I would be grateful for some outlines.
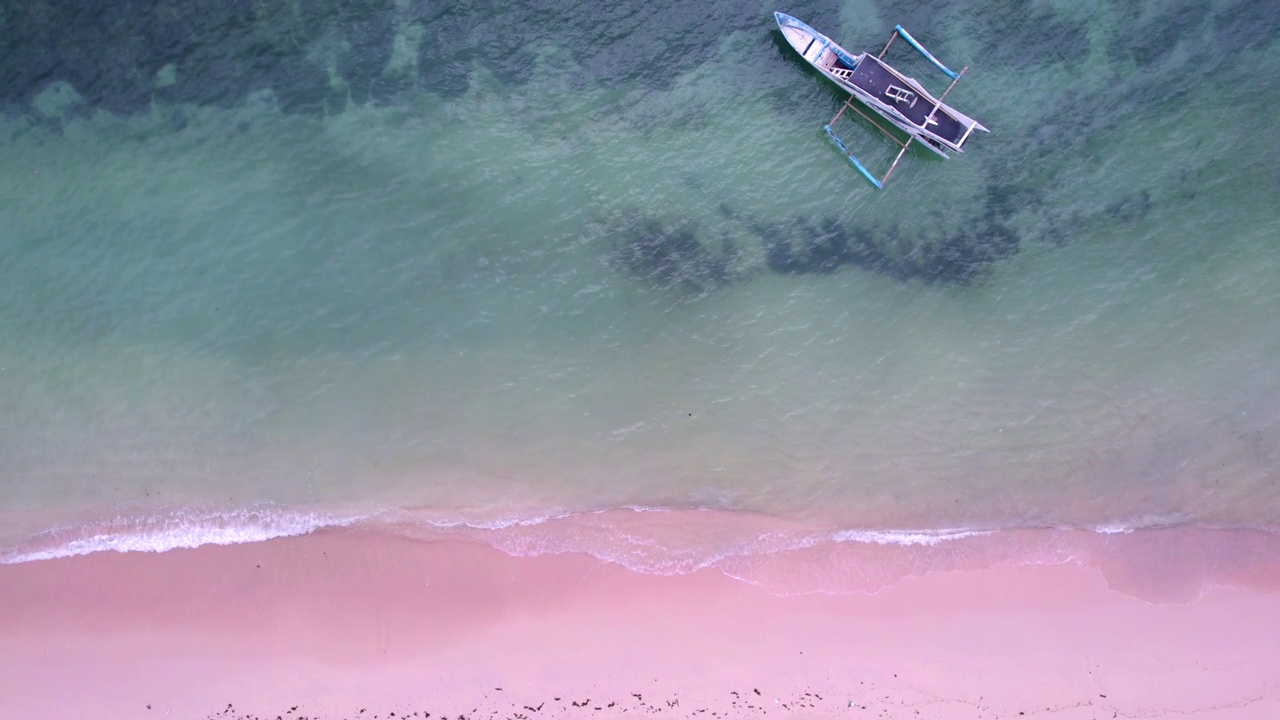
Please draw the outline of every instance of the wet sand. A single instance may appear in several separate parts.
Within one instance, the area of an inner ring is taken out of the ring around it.
[[[385,718],[693,717],[1014,718],[1280,718],[1280,573],[1273,564],[1258,564],[1238,587],[1206,587],[1195,600],[1159,605],[1110,588],[1103,569],[1074,563],[997,565],[907,577],[875,593],[780,595],[713,569],[672,576],[640,574],[580,553],[516,558],[481,544],[458,541],[424,542],[364,531],[328,530],[302,537],[159,553],[113,553],[0,566],[0,718],[69,717],[104,720],[153,718]]]

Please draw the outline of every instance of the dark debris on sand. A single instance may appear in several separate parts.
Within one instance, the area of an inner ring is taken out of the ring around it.
[[[630,692],[617,697],[575,697],[564,695],[548,697],[531,704],[527,697],[519,701],[505,702],[502,697],[484,694],[482,704],[460,713],[454,708],[403,708],[378,712],[360,707],[345,715],[312,714],[307,711],[304,703],[294,704],[279,713],[258,714],[241,712],[230,702],[219,711],[202,716],[202,720],[506,720],[533,720],[543,718],[643,715],[658,715],[675,718],[724,718],[768,716],[771,710],[777,717],[785,717],[795,711],[817,709],[833,710],[841,706],[836,702],[823,702],[821,695],[808,690],[775,696],[754,687],[743,691],[732,691],[717,701],[683,702],[679,693],[656,697],[649,692],[650,701],[642,692]]]
[[[496,695],[481,693],[481,701],[462,712],[448,707],[431,708],[424,702],[419,707],[373,710],[365,706],[343,715],[310,713],[304,703],[292,704],[284,712],[263,714],[243,713],[230,703],[219,711],[201,716],[202,720],[538,720],[542,718],[581,718],[656,715],[661,717],[724,720],[733,718],[788,717],[799,714],[843,715],[848,717],[881,719],[921,717],[921,713],[949,705],[976,718],[1008,719],[1035,716],[1052,716],[1060,711],[1090,708],[1106,717],[1114,717],[1115,701],[1104,694],[1083,698],[1068,705],[1029,709],[996,711],[982,694],[974,698],[943,697],[920,689],[894,674],[889,686],[866,680],[848,679],[846,689],[838,692],[826,687],[820,692],[806,686],[782,691],[751,686],[697,699],[677,693],[666,694],[650,692],[631,692],[608,698],[594,692],[588,697],[563,694],[539,698],[535,705],[526,694],[518,701],[507,701],[512,692]]]

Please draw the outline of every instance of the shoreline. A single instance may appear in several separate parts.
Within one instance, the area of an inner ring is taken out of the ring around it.
[[[466,520],[449,517],[427,508],[374,511],[295,510],[271,505],[234,510],[172,510],[153,515],[120,516],[58,527],[31,536],[0,552],[0,566],[43,562],[108,553],[152,554],[269,542],[335,532],[356,536],[383,536],[427,543],[475,543],[515,557],[582,554],[645,575],[683,575],[708,568],[779,595],[873,593],[911,577],[938,572],[981,569],[1000,564],[1076,564],[1101,570],[1110,589],[1154,603],[1188,602],[1212,586],[1237,586],[1280,592],[1280,532],[1261,528],[1217,528],[1186,524],[1124,528],[1011,528],[855,529],[750,511],[666,507],[622,507],[510,518]]]
[[[262,542],[153,553],[102,553],[0,567],[0,676],[8,679],[0,704],[1,717],[155,718],[258,717],[361,718],[430,712],[433,717],[623,717],[639,713],[678,717],[757,717],[1084,718],[1140,715],[1144,717],[1259,718],[1280,715],[1280,689],[1273,676],[1280,659],[1280,568],[1266,553],[1234,572],[1234,588],[1212,583],[1187,602],[1155,604],[1111,588],[1116,571],[1069,562],[1027,565],[1009,561],[903,577],[873,593],[779,595],[711,568],[678,575],[647,575],[579,553],[517,557],[469,540],[422,541],[384,533],[334,529]],[[1179,562],[1155,570],[1180,578],[1220,563],[1165,534],[1150,538]],[[826,566],[797,555],[784,559],[795,579]]]

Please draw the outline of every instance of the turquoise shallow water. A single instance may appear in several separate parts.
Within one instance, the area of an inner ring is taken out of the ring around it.
[[[97,21],[6,10],[0,21],[26,39],[7,60],[0,157],[0,547],[86,523],[126,529],[162,517],[168,532],[231,538],[393,508],[419,508],[437,522],[490,522],[624,506],[750,510],[864,530],[1192,524],[1275,529],[1280,513],[1280,315],[1280,178],[1269,120],[1280,103],[1280,13],[1261,2],[1129,6],[983,3],[918,8],[871,2],[782,7],[855,48],[876,48],[899,21],[946,61],[973,67],[948,100],[992,129],[949,163],[913,152],[883,193],[863,184],[820,133],[841,99],[780,40],[769,7],[719,3],[696,12],[646,3],[604,10],[560,4],[535,11],[372,2],[343,12],[263,2],[230,11],[236,32],[200,18],[141,15],[101,38],[80,29]],[[871,128],[849,125],[873,161],[892,157]],[[106,46],[133,69],[84,69]],[[902,65],[923,79],[928,67],[903,53]],[[508,36],[514,51],[485,45]]]

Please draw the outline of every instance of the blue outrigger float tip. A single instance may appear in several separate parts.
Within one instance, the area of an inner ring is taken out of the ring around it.
[[[902,37],[916,50],[921,54],[930,62],[945,74],[954,80],[959,80],[959,75],[945,66],[941,62],[919,43],[900,25],[895,25],[895,32]],[[884,55],[883,50],[880,57]],[[889,47],[887,44],[885,50]]]
[[[827,135],[832,141],[850,161],[857,170],[871,183],[878,189],[882,189],[883,186],[881,181],[876,179],[846,147],[842,140],[832,131],[829,124],[824,126],[824,130]]]
[[[808,63],[850,95],[832,120],[823,127],[824,131],[862,176],[878,189],[882,188],[913,141],[946,160],[950,151],[962,153],[966,142],[975,130],[989,131],[979,123],[942,102],[968,69],[953,72],[931,54],[899,24],[878,56],[867,53],[852,54],[831,39],[796,18],[776,11],[775,18],[786,40]],[[860,115],[900,146],[900,150],[882,178],[877,179],[853,154],[832,127],[847,109]],[[903,37],[911,46],[951,79],[951,84],[935,99],[920,83],[896,70],[883,61],[883,57],[897,36]],[[872,111],[908,136],[905,142],[858,107]]]

